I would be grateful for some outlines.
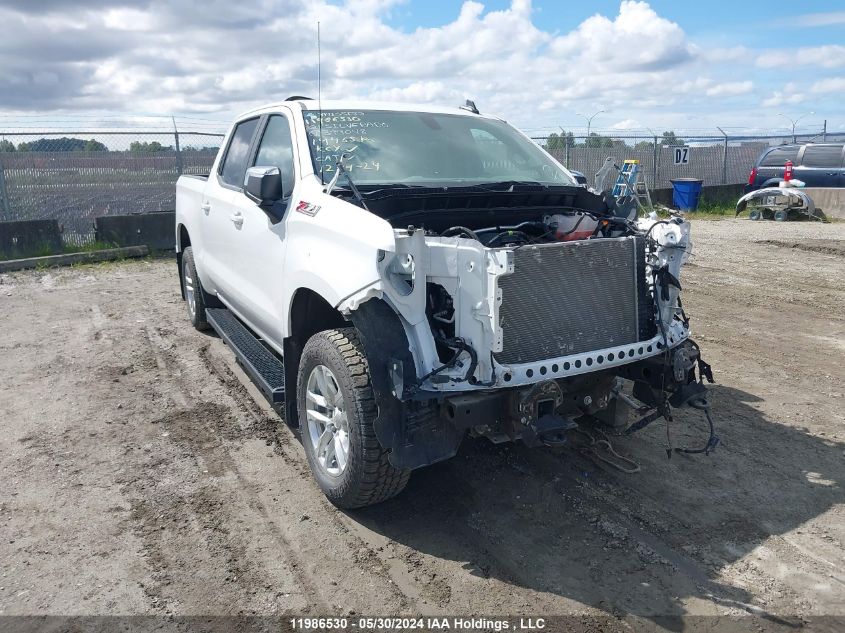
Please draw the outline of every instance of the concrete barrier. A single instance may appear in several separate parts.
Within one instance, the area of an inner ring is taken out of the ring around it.
[[[834,218],[845,219],[845,188],[805,188],[801,190],[808,194],[813,201],[817,209],[821,209],[828,218]]]
[[[94,219],[96,240],[118,246],[131,246],[146,245],[153,251],[175,250],[175,212],[142,213],[141,214],[102,216]]]
[[[43,254],[49,252],[60,252],[64,249],[57,219],[50,220],[36,220],[0,222],[0,258],[25,257]]]
[[[146,257],[149,253],[149,249],[145,246],[134,246],[123,248],[119,248],[69,254],[0,261],[0,273],[45,267],[64,266],[81,263],[90,263],[137,257]]]

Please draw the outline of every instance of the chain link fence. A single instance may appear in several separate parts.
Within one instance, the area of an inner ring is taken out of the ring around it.
[[[740,184],[747,182],[751,170],[761,153],[769,147],[793,142],[793,135],[731,136],[684,136],[667,142],[663,137],[638,135],[624,136],[595,133],[589,136],[576,136],[564,133],[532,138],[568,168],[579,171],[586,176],[589,184],[593,185],[595,175],[610,156],[618,166],[625,159],[639,159],[641,177],[651,189],[672,188],[672,178],[699,178],[705,186]],[[821,133],[795,135],[795,142],[845,142],[845,133]]]
[[[222,134],[198,132],[68,132],[56,133],[0,133],[0,221],[56,219],[61,227],[63,240],[69,246],[85,245],[94,239],[93,219],[100,216],[171,211],[175,208],[175,183],[180,174],[207,174],[210,169],[223,138]]]
[[[69,246],[82,246],[94,240],[93,219],[100,216],[171,211],[175,208],[175,183],[180,174],[208,174],[224,135],[214,132],[174,131],[30,131],[0,132],[0,221],[55,219],[60,224],[63,242]],[[703,179],[705,186],[744,183],[759,154],[768,147],[791,142],[793,135],[733,136],[685,136],[619,135],[611,133],[594,133],[586,137],[564,133],[533,138],[569,168],[582,172],[592,186],[595,175],[609,156],[619,165],[624,159],[639,159],[643,179],[651,189],[669,188],[673,178],[691,177]],[[821,133],[796,135],[797,142],[843,141],[845,133]]]

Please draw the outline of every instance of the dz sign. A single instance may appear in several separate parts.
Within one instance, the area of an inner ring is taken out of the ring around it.
[[[689,163],[690,148],[686,146],[681,147],[674,147],[674,165],[683,164],[685,165]]]

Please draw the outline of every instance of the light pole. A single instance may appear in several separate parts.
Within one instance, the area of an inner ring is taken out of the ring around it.
[[[590,132],[592,120],[599,114],[608,112],[604,110],[600,110],[589,116],[579,113],[575,114],[582,117],[587,120],[587,137],[590,137]]]
[[[782,113],[778,113],[778,115],[787,119],[791,124],[793,143],[797,143],[795,129],[799,121],[804,118],[808,116],[814,115],[816,113],[811,111],[798,117],[799,118],[794,119]]]

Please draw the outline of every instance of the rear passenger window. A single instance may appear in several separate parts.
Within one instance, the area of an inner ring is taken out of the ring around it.
[[[222,180],[227,184],[238,187],[243,187],[250,145],[257,126],[260,119],[256,118],[239,123],[236,127],[226,153],[221,172]]]
[[[842,163],[842,145],[808,145],[805,150],[802,162],[803,166],[808,167],[835,168],[839,168]]]
[[[788,147],[786,148],[777,148],[768,153],[762,160],[760,164],[762,166],[784,166],[787,161],[796,161],[799,147]]]
[[[278,167],[281,173],[284,193],[286,197],[290,195],[294,184],[294,169],[292,141],[288,120],[284,116],[278,115],[272,115],[263,134],[254,165],[263,167],[270,166]]]

